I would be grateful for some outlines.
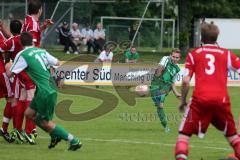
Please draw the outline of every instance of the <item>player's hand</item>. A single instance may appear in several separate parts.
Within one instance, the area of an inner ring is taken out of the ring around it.
[[[181,100],[181,96],[182,98],[181,94],[177,94],[176,97],[177,98]]]
[[[181,113],[185,111],[185,109],[187,106],[187,102],[181,102],[178,108],[179,108],[179,110]]]
[[[44,24],[44,26],[48,27],[49,26],[54,24],[54,22],[50,19],[45,19]]]

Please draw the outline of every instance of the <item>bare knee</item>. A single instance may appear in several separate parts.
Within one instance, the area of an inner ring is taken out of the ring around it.
[[[161,102],[158,106],[158,108],[163,109],[164,108],[164,104],[162,103]]]
[[[26,98],[28,101],[32,101],[32,100],[34,96],[35,90],[37,89],[29,89],[31,90],[26,90]]]
[[[36,111],[32,109],[29,107],[25,110],[24,115],[28,118],[29,118],[33,120],[36,118]]]
[[[50,132],[54,129],[55,125],[52,121],[50,121],[42,120],[41,122],[41,126],[48,132]]]

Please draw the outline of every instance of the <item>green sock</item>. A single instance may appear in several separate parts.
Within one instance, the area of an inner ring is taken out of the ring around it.
[[[76,144],[78,142],[78,138],[74,137],[72,134],[68,133],[65,129],[58,125],[57,124],[50,134],[51,137],[59,137],[64,140],[68,141],[72,144]]]
[[[157,107],[157,111],[159,119],[160,119],[161,123],[165,129],[167,126],[167,121],[165,113],[163,109],[164,108],[161,108]]]

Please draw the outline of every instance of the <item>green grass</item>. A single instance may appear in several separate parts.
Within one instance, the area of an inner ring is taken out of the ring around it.
[[[47,134],[38,129],[39,133],[39,137],[37,140],[37,145],[33,146],[26,144],[7,144],[0,136],[0,159],[3,160],[5,159],[16,160],[22,159],[27,160],[81,160],[164,160],[173,160],[174,146],[180,121],[180,119],[169,121],[171,132],[167,134],[164,131],[158,119],[142,119],[134,118],[135,113],[148,114],[154,114],[156,110],[150,98],[137,98],[137,104],[133,107],[129,106],[122,100],[118,97],[119,101],[118,106],[111,112],[103,116],[87,121],[64,121],[55,116],[55,121],[63,126],[72,133],[77,136],[80,137],[84,145],[82,149],[76,152],[67,152],[68,143],[62,141],[54,150],[48,150],[47,146],[49,142],[49,138]],[[217,160],[224,157],[232,152],[232,151],[221,133],[211,126],[204,140],[200,140],[195,136],[191,139],[190,160]],[[58,101],[69,99],[74,101],[70,109],[74,114],[85,112],[95,108],[102,102],[98,99],[74,95],[68,95],[60,93]],[[178,108],[177,110],[178,101],[172,93],[166,98],[165,108],[167,115],[178,115]],[[229,92],[231,97],[234,117],[237,118],[240,112],[239,103],[239,88],[229,88]],[[116,92],[112,88],[106,87],[99,89],[105,92],[111,93],[117,96]],[[132,115],[132,119],[122,117],[125,113]],[[3,110],[3,99],[0,103],[0,110]]]

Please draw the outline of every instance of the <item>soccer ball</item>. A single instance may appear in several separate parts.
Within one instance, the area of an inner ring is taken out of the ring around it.
[[[138,85],[137,87],[136,85],[135,91],[138,95],[142,97],[148,95],[149,93],[149,89],[148,85]]]

